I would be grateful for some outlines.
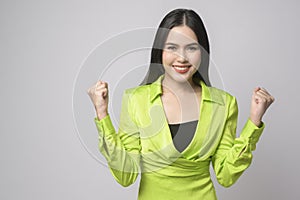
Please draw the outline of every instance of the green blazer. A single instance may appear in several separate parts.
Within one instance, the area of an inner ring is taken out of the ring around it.
[[[138,199],[143,200],[191,200],[195,199],[216,200],[216,193],[210,176],[209,165],[212,163],[218,182],[225,187],[231,186],[251,163],[252,157],[252,151],[256,149],[256,144],[265,126],[257,127],[248,119],[239,137],[236,139],[236,133],[238,110],[236,98],[219,89],[206,86],[201,80],[202,94],[199,118],[195,134],[191,142],[183,152],[178,152],[174,145],[162,104],[161,98],[162,90],[161,83],[163,75],[152,84],[140,86],[125,91],[122,100],[122,106],[118,134],[114,129],[109,115],[99,121],[95,117],[95,121],[99,135],[99,149],[107,161],[114,178],[124,187],[134,183],[139,173],[141,175]]]

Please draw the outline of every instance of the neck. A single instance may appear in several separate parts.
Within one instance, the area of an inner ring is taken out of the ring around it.
[[[176,94],[180,94],[185,93],[195,92],[195,91],[199,86],[193,82],[192,77],[191,79],[187,81],[181,82],[176,81],[169,77],[165,76],[162,82],[163,90],[167,92],[171,92]]]

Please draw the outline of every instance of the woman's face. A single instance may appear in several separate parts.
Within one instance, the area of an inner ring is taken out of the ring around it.
[[[188,81],[191,82],[193,74],[195,73],[200,65],[201,61],[201,55],[200,46],[197,39],[196,35],[193,30],[186,26],[178,26],[171,29],[168,36],[163,50],[162,57],[162,63],[164,67],[165,71],[165,78],[170,78],[178,82],[184,82]]]

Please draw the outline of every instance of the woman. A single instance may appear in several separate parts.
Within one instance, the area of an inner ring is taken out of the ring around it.
[[[133,183],[139,174],[141,174],[139,193],[139,199],[143,200],[164,199],[201,199],[210,200],[217,199],[214,187],[210,177],[209,166],[212,163],[218,182],[225,187],[231,186],[251,163],[252,157],[252,151],[256,149],[256,144],[264,128],[264,124],[261,120],[265,112],[274,99],[264,88],[254,88],[251,103],[250,115],[238,139],[236,136],[236,131],[238,110],[235,97],[224,91],[211,87],[208,76],[209,50],[209,43],[205,28],[201,19],[194,11],[185,9],[176,9],[166,15],[159,26],[154,42],[151,55],[151,63],[147,76],[142,85],[125,91],[123,96],[119,130],[117,134],[111,122],[108,112],[108,84],[100,80],[87,91],[95,107],[97,115],[95,121],[99,134],[99,149],[106,159],[115,179],[123,186],[127,186]]]

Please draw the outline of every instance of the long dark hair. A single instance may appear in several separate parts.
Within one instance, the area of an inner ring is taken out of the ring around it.
[[[197,71],[193,76],[194,82],[198,84],[200,80],[204,81],[206,85],[211,86],[209,79],[208,73],[209,61],[209,52],[210,54],[208,36],[205,27],[201,18],[195,11],[186,9],[175,9],[167,14],[163,19],[160,24],[156,34],[152,48],[151,55],[151,59],[149,69],[145,78],[140,85],[149,84],[155,81],[158,77],[164,73],[164,69],[162,65],[162,54],[166,40],[170,30],[174,27],[179,26],[185,25],[192,29],[196,35],[201,49],[201,63]]]

